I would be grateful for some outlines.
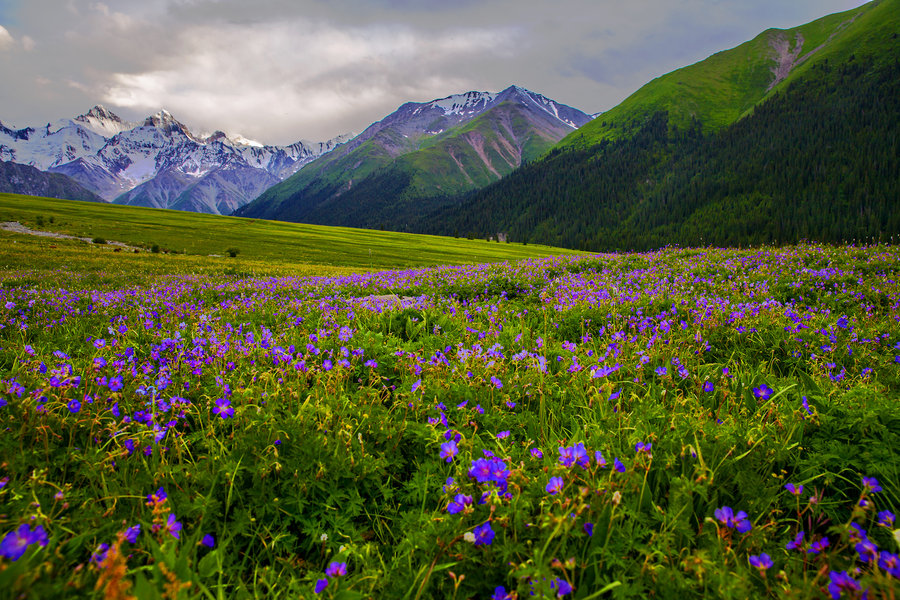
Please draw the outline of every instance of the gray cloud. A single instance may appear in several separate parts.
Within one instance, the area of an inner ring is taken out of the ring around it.
[[[472,89],[497,91],[515,83],[590,112],[609,109],[651,78],[752,38],[765,28],[791,26],[862,4],[861,0],[761,0],[751,3],[735,0],[557,0],[523,4],[518,0],[257,0],[4,0],[0,5],[0,79],[13,84],[0,87],[0,120],[13,125],[35,124],[78,114],[100,101],[126,118],[139,118],[165,107],[194,129],[222,129],[271,143],[327,138],[351,130],[358,131],[410,100],[422,101]]]

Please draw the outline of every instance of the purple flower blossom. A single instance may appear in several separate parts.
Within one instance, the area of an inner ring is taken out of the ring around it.
[[[846,571],[838,572],[832,570],[829,574],[830,582],[828,586],[828,590],[833,600],[838,600],[844,592],[855,592],[861,589],[859,583],[849,576]]]
[[[542,459],[543,455],[542,451],[538,448],[532,448],[530,451],[531,456],[537,459]]]
[[[702,390],[703,388],[703,392],[707,393],[711,393],[715,390],[715,386],[713,382],[711,381],[706,381],[703,385]]]
[[[773,566],[773,562],[770,556],[764,552],[759,555],[752,555],[748,558],[750,565],[758,569],[765,570],[770,568]]]
[[[550,585],[551,589],[555,589],[557,592],[557,597],[560,598],[572,592],[574,588],[569,582],[564,579],[560,578],[556,578]]]
[[[900,559],[897,554],[894,554],[887,551],[880,551],[879,558],[878,567],[890,574],[894,579],[900,579]]]
[[[169,513],[167,520],[164,531],[168,533],[177,539],[180,539],[180,533],[182,529],[182,524],[178,521],[176,519],[175,515]]]
[[[895,519],[895,514],[887,510],[878,512],[878,524],[885,527],[889,528],[893,526]]]
[[[569,447],[558,447],[560,456],[559,461],[564,467],[570,467],[576,463],[583,468],[586,469],[589,465],[590,460],[586,449],[583,443],[581,442]]]
[[[798,496],[803,492],[804,487],[801,483],[796,485],[792,483],[788,483],[783,486],[787,491],[793,495]]]
[[[43,547],[47,545],[48,541],[48,536],[42,525],[39,525],[33,529],[27,524],[22,524],[16,529],[7,534],[0,543],[0,555],[10,559],[16,561],[24,555],[29,546],[36,543]]]
[[[583,529],[588,536],[592,537],[594,527],[593,523],[589,522],[585,522],[583,526]]]
[[[495,533],[492,529],[489,520],[483,524],[474,528],[473,533],[475,538],[474,542],[475,546],[484,545],[490,545],[495,537]]]
[[[329,564],[326,570],[326,575],[333,578],[341,576],[346,575],[347,571],[347,566],[345,562],[338,562],[334,561]]]
[[[199,543],[202,545],[209,548],[214,548],[215,544],[215,538],[210,534],[205,534]]]
[[[234,409],[231,405],[229,400],[225,398],[220,398],[216,400],[213,412],[219,416],[224,420],[228,419],[234,415]]]
[[[614,457],[614,470],[620,473],[625,473],[626,469],[623,463],[616,457],[615,459]]]
[[[511,594],[507,593],[504,586],[497,586],[494,591],[493,595],[491,596],[491,600],[511,600],[512,597]]]
[[[753,394],[758,400],[767,401],[773,395],[774,391],[767,384],[763,384],[758,387],[752,389]]]
[[[453,500],[447,504],[447,512],[451,514],[457,514],[463,511],[467,506],[471,506],[473,502],[472,496],[460,494],[456,494]]]
[[[142,525],[138,524],[128,528],[125,532],[124,537],[128,542],[133,544],[136,543],[141,531],[141,526]]]
[[[807,551],[807,553],[815,554],[819,554],[827,548],[830,544],[828,537],[823,537],[820,539],[816,540],[810,544],[810,547]]]
[[[877,559],[879,550],[876,544],[870,540],[866,539],[858,543],[854,547],[858,555],[859,560],[864,563],[872,563]]]
[[[452,462],[453,458],[458,454],[458,449],[456,441],[451,440],[442,444],[441,445],[440,457],[446,459],[447,464],[448,463]]]
[[[863,477],[862,482],[864,487],[864,491],[874,493],[882,491],[882,488],[879,484],[878,480],[873,477]]]
[[[786,544],[786,549],[791,550],[800,549],[803,545],[805,533],[803,530],[796,534],[796,535],[792,541]]]
[[[549,494],[554,495],[558,493],[562,490],[564,486],[564,480],[560,477],[551,477],[545,489]]]
[[[494,376],[493,375],[490,379],[490,380],[493,386],[497,389],[502,389],[503,385],[502,381],[498,378]]]
[[[323,578],[324,579],[318,579],[315,586],[314,591],[317,594],[321,594],[325,590],[328,585],[328,580]]]
[[[714,514],[717,520],[728,528],[733,528],[742,533],[746,533],[752,529],[752,525],[749,520],[747,515],[744,511],[740,511],[735,515],[731,507],[725,506],[715,510]]]

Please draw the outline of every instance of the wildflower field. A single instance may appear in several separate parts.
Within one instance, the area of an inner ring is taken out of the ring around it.
[[[536,259],[485,265],[316,276],[185,273],[87,279],[74,267],[38,277],[24,266],[0,273],[0,596],[16,598],[711,598],[895,598],[900,569],[895,514],[900,506],[900,249],[890,246],[800,246],[741,250],[700,249]]]

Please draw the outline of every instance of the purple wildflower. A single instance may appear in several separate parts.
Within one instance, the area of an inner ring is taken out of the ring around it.
[[[551,477],[545,489],[549,494],[554,495],[558,493],[562,490],[564,486],[564,480],[560,477]]]
[[[483,524],[474,528],[473,532],[475,537],[474,543],[476,546],[483,545],[490,545],[495,537],[495,533],[492,529],[489,520]]]
[[[786,543],[786,550],[792,550],[801,549],[804,541],[805,531],[800,531],[791,542]]]
[[[448,463],[452,462],[453,458],[458,454],[458,448],[456,442],[452,440],[441,444],[441,448],[440,457],[446,459],[447,464]]]
[[[136,543],[141,531],[141,526],[142,525],[138,524],[128,528],[125,532],[124,537],[128,542],[133,544]]]
[[[796,485],[792,483],[788,483],[783,486],[787,491],[793,495],[798,496],[803,492],[804,487],[801,483]]]
[[[879,484],[878,480],[873,477],[863,477],[862,481],[865,491],[869,492],[874,493],[882,491],[882,488]]]
[[[848,575],[846,571],[838,572],[832,570],[829,574],[830,582],[828,586],[828,590],[833,600],[837,600],[842,596],[843,592],[853,592],[860,591],[860,585]]]
[[[772,567],[774,563],[769,555],[765,553],[761,553],[760,555],[752,555],[748,558],[750,565],[758,569],[764,570],[768,569]]]
[[[767,384],[763,384],[758,387],[752,389],[753,395],[758,399],[763,401],[767,401],[773,395],[774,391]]]
[[[452,501],[448,503],[447,510],[449,514],[456,514],[463,511],[467,506],[471,506],[473,502],[472,496],[457,494]]]
[[[22,524],[16,529],[6,535],[0,543],[0,556],[4,556],[16,562],[26,551],[30,545],[37,543],[41,546],[46,546],[48,542],[48,537],[44,528],[40,525],[33,529],[27,524]]]
[[[560,578],[556,578],[550,585],[551,589],[555,589],[557,592],[557,597],[560,598],[572,592],[574,588],[569,582],[564,579]]]
[[[725,506],[718,509],[714,513],[717,520],[729,528],[734,528],[741,533],[746,533],[752,529],[752,525],[748,519],[748,515],[744,511],[740,511],[735,515],[731,507]]]
[[[326,575],[333,578],[341,576],[346,575],[347,571],[347,566],[345,562],[337,562],[335,561],[330,563],[326,570]]]
[[[826,536],[811,543],[810,547],[807,551],[807,553],[815,554],[819,554],[827,548],[830,544],[829,540]]]

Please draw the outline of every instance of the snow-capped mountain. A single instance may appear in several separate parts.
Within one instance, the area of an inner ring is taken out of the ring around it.
[[[65,174],[108,201],[166,208],[177,208],[228,215],[236,208],[252,200],[270,186],[292,175],[304,165],[352,137],[350,133],[324,142],[299,141],[287,146],[264,145],[239,136],[230,138],[220,131],[205,137],[194,134],[170,113],[163,110],[139,122],[126,122],[102,106],[97,106],[73,119],[65,119],[39,127],[15,129],[0,124],[0,160],[29,165],[44,171]],[[233,184],[238,179],[243,180],[242,186]]]
[[[394,112],[365,129],[360,135],[334,151],[315,160],[292,177],[268,189],[258,198],[235,213],[241,216],[362,227],[375,227],[403,223],[455,195],[490,184],[527,161],[536,159],[560,140],[592,119],[588,114],[516,85],[499,92],[471,91],[421,103],[411,102],[402,105]]]

